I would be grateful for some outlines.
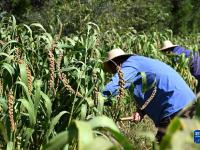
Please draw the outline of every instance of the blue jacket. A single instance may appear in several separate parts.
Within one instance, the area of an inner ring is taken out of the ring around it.
[[[195,95],[182,78],[176,71],[166,64],[160,61],[153,59],[141,56],[131,56],[122,64],[121,68],[124,75],[124,79],[126,83],[124,88],[131,90],[134,96],[134,98],[141,108],[144,103],[151,95],[154,88],[150,86],[154,85],[157,86],[157,91],[154,98],[144,110],[145,113],[153,120],[156,125],[165,117],[169,116],[176,112],[180,110],[193,101],[195,101],[196,97]],[[104,96],[114,96],[118,94],[119,82],[118,74],[115,74],[110,82],[106,86],[103,92]],[[149,88],[145,91],[143,90],[145,85],[145,80],[144,76],[146,76],[146,84]]]
[[[176,46],[172,51],[173,53],[177,55],[184,54],[186,54],[184,55],[188,58],[190,58],[190,66],[191,74],[197,79],[199,79],[200,77],[200,60],[199,53],[196,51],[193,52],[193,51],[185,49],[184,48],[180,46]]]

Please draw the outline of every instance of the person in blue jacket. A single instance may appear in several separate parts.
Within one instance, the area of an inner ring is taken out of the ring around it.
[[[188,66],[189,64],[191,74],[197,79],[198,83],[198,84],[196,88],[196,92],[199,92],[200,90],[200,60],[199,53],[196,51],[189,50],[184,48],[183,47],[178,45],[174,45],[171,41],[167,40],[163,42],[163,46],[160,50],[165,53],[168,54],[168,53],[172,53],[176,55],[179,55],[184,54],[186,58],[190,58],[188,59],[190,60]]]
[[[132,117],[132,121],[140,121],[146,113],[151,119],[152,119],[158,129],[157,135],[156,136],[159,143],[164,135],[163,128],[166,129],[171,120],[177,113],[185,108],[190,104],[196,102],[196,96],[179,74],[176,71],[166,64],[158,60],[132,54],[127,54],[121,49],[117,48],[112,50],[108,52],[108,57],[104,64],[104,71],[114,74],[111,80],[105,87],[102,94],[106,97],[115,96],[119,93],[119,79],[118,75],[116,71],[116,66],[120,66],[123,76],[125,83],[125,89],[130,89],[134,96],[134,99],[138,105],[139,108],[137,112],[133,113]],[[192,107],[188,110],[190,114],[194,113],[194,108]],[[146,81],[145,85],[144,85],[143,78],[144,73],[146,77]],[[147,85],[146,91],[144,91],[144,86],[146,85]]]

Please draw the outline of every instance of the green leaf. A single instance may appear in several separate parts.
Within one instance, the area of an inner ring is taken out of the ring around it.
[[[142,78],[142,92],[144,93],[155,86],[156,82],[156,75],[155,75],[153,83],[151,85],[147,84],[147,77],[145,72],[140,72],[140,74]]]
[[[171,138],[171,148],[169,149],[174,150],[193,149],[197,145],[199,144],[195,144],[192,135],[191,137],[191,132],[183,131],[179,131],[175,133]]]
[[[87,102],[89,106],[90,107],[94,107],[94,102],[91,97],[86,97],[85,99]]]
[[[42,81],[40,80],[36,80],[34,83],[35,90],[34,99],[34,110],[37,117],[38,106],[39,108],[41,96],[41,91]]]
[[[44,150],[58,150],[63,148],[68,142],[69,136],[68,131],[63,131],[65,132],[62,132],[57,135],[50,140],[50,142],[45,145]]]
[[[14,150],[14,146],[13,142],[8,142],[6,150]]]
[[[24,82],[18,81],[15,83],[18,84],[22,86],[24,91],[25,91],[25,93],[30,103],[31,101],[32,103],[32,100],[29,93],[28,88]],[[33,106],[33,108],[34,108],[34,107]]]
[[[97,108],[100,114],[101,114],[102,116],[104,107],[105,97],[103,97],[102,93],[99,92],[98,95],[98,104]]]
[[[4,69],[8,71],[11,77],[12,77],[12,74],[13,76],[15,72],[13,67],[9,64],[7,63],[3,63],[2,67],[3,71]]]
[[[113,130],[117,132],[119,132],[119,130],[113,121],[113,120],[105,116],[98,116],[89,121],[92,127],[92,129],[99,128],[108,128]]]
[[[171,138],[173,134],[181,128],[181,123],[179,118],[174,118],[170,124],[167,129],[167,131],[161,142],[160,147],[161,149],[165,149],[169,147],[171,144]]]
[[[21,81],[24,83],[25,83],[25,84],[28,88],[28,78],[26,68],[26,63],[22,63],[24,64],[19,64],[20,72]]]
[[[200,129],[200,122],[196,119],[181,118],[180,119],[181,128],[186,131],[190,131],[188,132],[193,131],[197,129]]]
[[[3,46],[1,50],[3,53],[4,51],[9,45],[15,43],[19,43],[15,40],[11,40]]]
[[[126,150],[133,150],[133,146],[131,144],[126,138],[127,137],[125,137],[120,133],[117,131],[110,128],[107,128],[107,130],[111,132],[115,140],[119,142],[117,143],[121,143],[119,144]]]
[[[32,101],[28,101],[25,99],[19,99],[19,100],[27,110],[28,112],[29,120],[32,127],[34,127],[34,126],[36,123],[36,117],[34,109],[34,105],[33,105]]]
[[[3,56],[10,57],[7,53],[1,52],[0,51],[0,56]]]
[[[16,28],[16,20],[14,16],[12,14],[12,29],[15,30]]]
[[[6,112],[8,108],[7,101],[5,98],[1,97],[0,98],[0,104],[3,108],[3,111]]]
[[[47,134],[46,138],[49,138],[50,135],[54,129],[55,126],[63,115],[67,113],[67,111],[63,111],[61,112],[56,116],[53,118],[50,124],[50,127],[48,131],[47,130]]]
[[[34,129],[28,128],[23,128],[24,130],[23,134],[23,138],[25,141],[23,148],[26,149],[28,145],[30,142],[31,137],[34,131]]]
[[[87,105],[86,104],[82,104],[81,107],[81,119],[84,120],[85,120],[87,112]]]
[[[96,138],[92,141],[92,142],[85,146],[85,150],[99,150],[97,149],[103,150],[107,150],[113,148],[114,148],[114,144],[110,141],[109,140],[102,137],[98,137]]]
[[[30,33],[30,37],[32,37],[32,31],[30,27],[28,25],[24,24],[22,25],[27,28],[29,33]]]
[[[7,128],[5,126],[1,120],[0,123],[0,133],[6,143],[8,142]]]
[[[72,126],[74,122],[74,125],[76,126],[78,133],[78,144],[79,150],[84,150],[85,146],[91,142],[92,142],[93,138],[93,132],[91,127],[89,123],[88,125],[88,122],[85,122],[76,120],[74,121],[73,120]]]
[[[38,23],[33,23],[29,26],[33,26],[38,27],[44,31],[45,33],[46,31],[42,25]]]
[[[42,97],[44,100],[45,106],[47,110],[46,114],[47,113],[48,120],[49,119],[50,119],[51,114],[52,110],[52,104],[50,99],[46,94],[41,91],[40,93]]]

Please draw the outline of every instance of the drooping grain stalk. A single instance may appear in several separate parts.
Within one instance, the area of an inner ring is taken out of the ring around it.
[[[15,123],[13,113],[14,99],[13,93],[12,89],[10,89],[8,95],[7,100],[8,98],[8,110],[10,122],[11,127],[12,131],[15,131]]]
[[[53,86],[54,88],[54,79],[55,65],[55,61],[53,51],[55,47],[54,41],[53,44],[52,44],[50,49],[48,51],[48,56],[49,66],[50,74],[49,85],[49,89],[52,90],[53,89],[54,90]]]
[[[116,67],[116,69],[118,74],[119,80],[119,84],[118,82],[119,86],[119,93],[117,97],[117,102],[115,106],[115,112],[113,117],[115,118],[113,118],[115,121],[119,120],[121,112],[122,112],[123,104],[122,106],[123,102],[122,101],[125,95],[125,82],[123,76],[123,71],[122,73],[121,68],[118,64]]]
[[[15,57],[16,61],[20,64],[23,63],[19,60],[21,60],[21,53],[19,48],[16,48],[15,53]]]
[[[70,84],[69,86],[69,81],[64,73],[63,74],[60,65],[61,67],[62,56],[63,58],[63,54],[60,50],[59,52],[59,56],[56,64],[57,66],[56,65],[58,72],[58,76],[59,80],[61,80],[63,84],[67,91],[71,93],[71,94],[75,94],[79,97],[82,98],[83,97],[80,93],[75,91],[71,86]],[[59,82],[60,81],[56,82],[59,83]],[[58,88],[58,85],[57,86]]]
[[[118,101],[121,101],[125,95],[125,89],[124,91],[125,82],[123,78],[123,72],[121,71],[121,67],[119,66],[117,66],[117,71],[119,78],[119,84],[118,82],[119,86],[119,95],[117,97]]]
[[[58,77],[57,81],[56,90],[57,91],[59,84],[59,83],[62,79],[62,76],[61,63],[63,55],[63,54],[60,49],[58,56],[58,60],[57,58],[56,66],[58,71]]]
[[[63,54],[60,49],[57,61],[56,65],[57,63],[58,76],[60,78],[62,78],[62,74],[61,67],[60,68],[62,59],[63,56]]]
[[[28,86],[29,94],[33,93],[32,92],[32,86],[33,88],[32,81],[32,77],[31,70],[30,70],[28,65],[26,63],[26,71],[28,82]],[[15,57],[18,64],[23,64],[24,62],[23,58],[21,58],[21,52],[19,48],[17,48],[15,52]]]
[[[31,71],[26,63],[26,70],[28,81],[28,86],[29,94],[33,93],[32,92],[32,86],[33,88],[32,82],[32,78]]]
[[[65,74],[63,73],[62,72],[62,76],[61,80],[63,83],[63,84],[67,91],[71,93],[71,94],[75,94],[77,96],[81,98],[83,98],[83,97],[78,91],[76,92],[71,86],[70,84],[69,86],[69,80],[67,79]]]
[[[98,102],[98,91],[99,93],[98,87],[97,80],[98,82],[97,77],[97,75],[94,71],[93,75],[94,87],[93,94],[94,100],[94,104],[97,108]]]

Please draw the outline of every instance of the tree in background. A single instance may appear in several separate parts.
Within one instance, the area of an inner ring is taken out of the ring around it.
[[[16,16],[18,22],[28,23],[38,22],[42,23],[47,29],[54,29],[49,27],[51,24],[54,28],[58,26],[57,25],[58,18],[62,21],[64,28],[64,34],[68,34],[78,32],[82,32],[84,25],[88,22],[93,22],[99,25],[102,31],[106,31],[110,29],[114,28],[122,32],[128,29],[134,29],[139,32],[142,31],[147,31],[156,30],[161,31],[164,29],[172,29],[175,34],[181,34],[186,33],[199,32],[199,28],[200,8],[200,2],[193,0],[126,0],[126,2],[119,0],[1,0],[0,9],[5,11]]]
[[[192,31],[191,27],[192,27],[190,23],[192,22],[193,8],[192,1],[190,0],[181,0],[183,1],[175,0],[171,0],[172,8],[172,15],[173,15],[171,23],[172,25],[172,29],[174,29],[174,33],[188,33]]]
[[[72,33],[77,31],[81,32],[83,28],[85,23],[90,22],[90,21],[96,23],[100,26],[102,30],[108,30],[114,28],[121,30],[125,30],[131,27],[135,28],[138,31],[143,31],[157,28],[162,29],[165,24],[168,17],[168,12],[164,11],[162,3],[161,5],[161,0],[127,0],[125,4],[124,1],[118,0],[112,1],[114,0],[81,0],[77,1],[61,0],[15,0],[9,0],[9,3],[4,0],[0,7],[4,10],[16,16],[17,20],[20,22],[30,23],[35,22],[41,22],[45,27],[49,27],[49,25],[55,25],[58,17],[59,17],[65,27],[65,34]]]

